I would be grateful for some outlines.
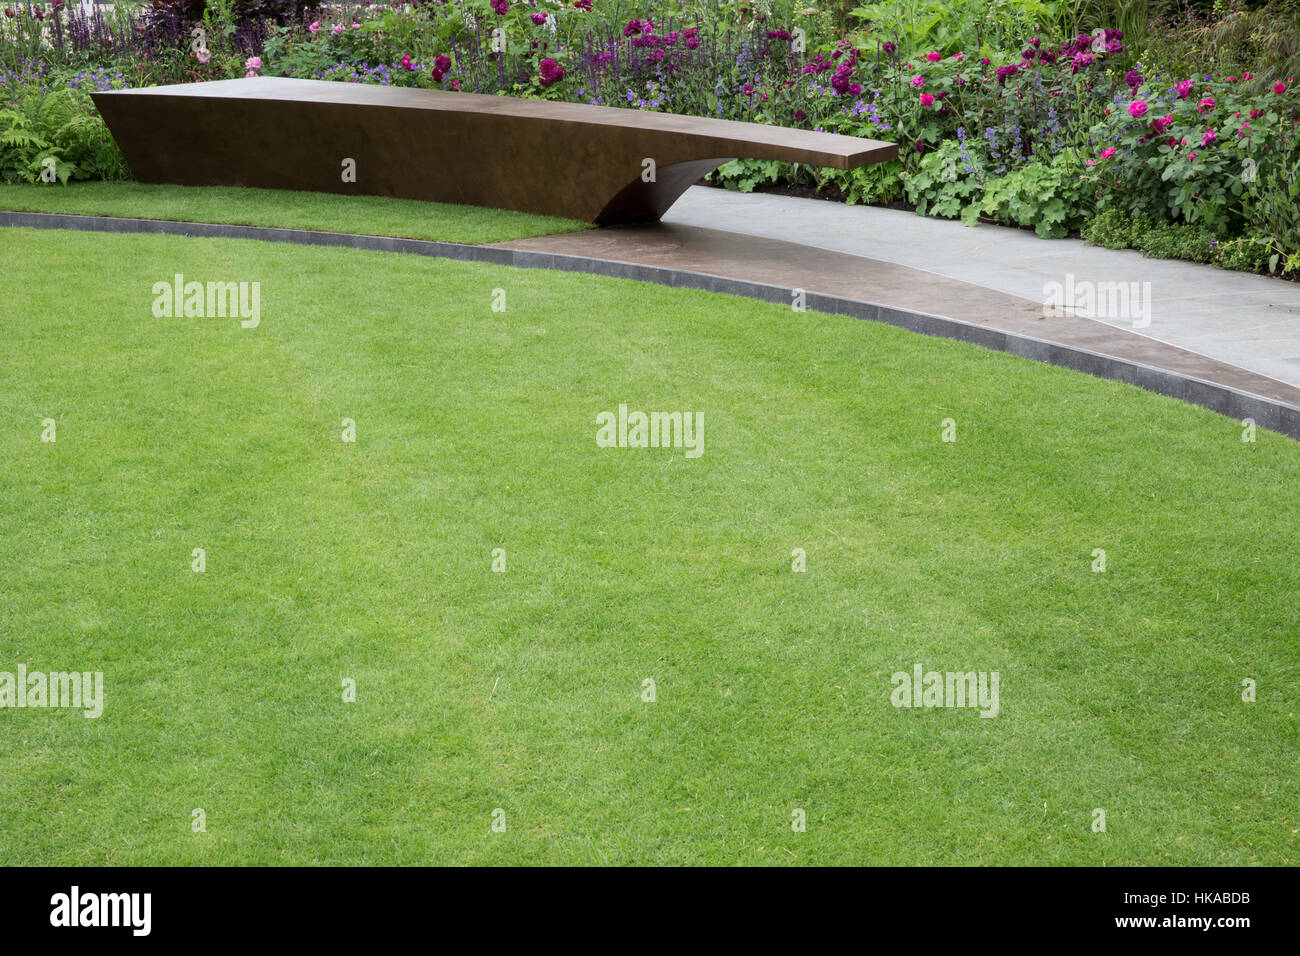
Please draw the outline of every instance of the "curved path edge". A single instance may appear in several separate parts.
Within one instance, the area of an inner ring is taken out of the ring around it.
[[[450,242],[283,228],[63,214],[0,211],[0,226],[212,238],[243,239],[401,253],[517,267],[584,273],[745,297],[787,306],[795,289],[696,271],[598,258]],[[805,296],[807,309],[894,325],[923,335],[953,339],[1134,386],[1192,403],[1238,420],[1252,418],[1257,425],[1300,441],[1300,407],[1219,383],[1069,345],[974,324],[962,320],[807,290]]]

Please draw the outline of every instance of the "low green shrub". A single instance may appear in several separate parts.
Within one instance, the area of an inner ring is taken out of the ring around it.
[[[1261,257],[1270,273],[1300,275],[1300,136],[1291,135],[1283,138],[1278,149],[1258,163],[1248,181],[1243,199],[1243,218],[1246,224],[1246,234],[1232,243],[1234,254]]]
[[[713,181],[733,190],[749,193],[762,186],[793,182],[797,173],[792,168],[793,164],[771,160],[737,159],[720,166],[712,175]]]
[[[1295,273],[1300,271],[1300,257],[1293,252],[1290,258],[1279,254],[1277,260],[1272,260],[1274,244],[1259,234],[1249,234],[1225,241],[1219,239],[1201,224],[1177,223],[1130,217],[1121,210],[1112,208],[1099,213],[1086,223],[1082,231],[1084,239],[1091,244],[1112,249],[1134,249],[1149,259],[1176,259],[1211,264],[1230,270],[1253,272]]]
[[[1082,237],[1090,244],[1109,249],[1125,249],[1134,248],[1134,222],[1119,209],[1111,208],[1098,213],[1087,222],[1082,229]]]
[[[1254,236],[1243,236],[1220,245],[1218,264],[1226,269],[1258,273],[1268,271],[1284,274],[1293,274],[1300,273],[1300,258],[1294,251],[1288,259],[1275,258],[1270,244],[1264,237]]]
[[[822,170],[826,175],[819,188],[830,186],[838,190],[847,204],[872,204],[887,205],[903,199],[906,193],[905,180],[901,167],[895,163],[884,163],[847,171],[835,170]]]
[[[85,91],[66,87],[47,92],[37,87],[30,87],[8,107],[0,111],[0,182],[66,182],[70,179],[123,179],[129,176],[124,158]]]
[[[977,204],[984,191],[976,169],[964,160],[961,143],[950,139],[921,158],[915,171],[905,178],[905,188],[908,201],[915,206],[918,214],[950,219],[957,218],[973,203]]]
[[[1048,162],[1033,162],[998,176],[988,177],[986,162],[960,141],[948,140],[922,157],[915,172],[905,178],[906,197],[920,215],[961,219],[970,226],[983,217],[1005,224],[1033,229],[1042,238],[1060,238],[1080,229],[1092,204],[1089,188],[1077,161],[1065,153]]]
[[[1180,259],[1204,263],[1216,260],[1216,238],[1202,226],[1188,223],[1153,222],[1147,224],[1134,235],[1134,246],[1144,257],[1155,259]]]
[[[1201,262],[1212,262],[1216,257],[1216,241],[1214,236],[1201,225],[1153,220],[1139,217],[1132,217],[1113,207],[1097,215],[1085,225],[1082,231],[1083,238],[1091,244],[1111,249],[1135,249],[1150,259],[1184,259]]]
[[[973,205],[965,218],[969,221],[979,212],[1003,224],[1032,228],[1041,238],[1062,238],[1079,229],[1085,221],[1091,202],[1090,192],[1076,160],[1065,153],[1054,158],[1050,163],[1034,162],[989,181],[977,206]]]

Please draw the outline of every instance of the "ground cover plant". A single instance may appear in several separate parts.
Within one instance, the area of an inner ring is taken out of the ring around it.
[[[727,164],[713,181],[737,189],[788,189],[854,202],[910,205],[924,214],[1019,225],[1047,238],[1084,233],[1091,219],[1115,209],[1133,221],[1207,230],[1219,265],[1291,275],[1300,274],[1300,248],[1291,191],[1300,174],[1295,126],[1300,116],[1300,1],[1193,3],[1042,0],[892,0],[854,4],[580,0],[461,0],[408,4],[313,4],[232,0],[159,0],[150,7],[87,14],[66,4],[10,4],[0,22],[0,181],[120,178],[127,172],[85,95],[88,89],[249,76],[290,76],[510,95],[729,118],[899,141],[901,162],[847,172],[748,159]]]
[[[0,863],[801,863],[1290,864],[1299,860],[1297,737],[1300,446],[1176,400],[1014,357],[865,322],[699,292],[583,276],[344,250],[234,241],[4,229],[6,359],[0,366],[0,668],[102,670],[104,713],[6,708],[0,721]],[[999,713],[892,707],[892,675],[915,667],[1001,674]],[[620,406],[702,414],[703,451],[598,446],[596,416]],[[184,281],[259,281],[260,320],[156,315],[156,288]]]

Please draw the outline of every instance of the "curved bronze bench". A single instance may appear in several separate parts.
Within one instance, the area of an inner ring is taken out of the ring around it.
[[[153,183],[243,186],[378,195],[505,208],[607,224],[658,219],[685,190],[712,169],[732,158],[770,159],[849,169],[897,158],[897,145],[867,139],[707,118],[495,96],[298,79],[261,77],[91,93],[138,180]],[[355,162],[355,181],[344,181],[345,161]]]

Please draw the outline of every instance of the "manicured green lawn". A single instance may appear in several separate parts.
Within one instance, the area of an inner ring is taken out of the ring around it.
[[[494,209],[369,196],[343,196],[321,193],[225,187],[189,187],[121,182],[74,182],[67,185],[0,185],[0,210],[56,213],[252,225],[366,234],[478,244],[581,230],[590,226],[573,220]]]
[[[0,710],[0,863],[887,863],[1294,864],[1299,861],[1300,445],[1269,433],[1243,444],[1239,423],[1125,386],[879,325],[707,294],[602,279],[381,254],[228,241],[0,229],[5,328],[0,384],[0,669],[102,670],[107,691],[101,719],[48,709]],[[261,282],[261,325],[248,330],[231,318],[154,318],[151,287],[179,272],[189,279]],[[1000,673],[1000,713],[891,707],[891,673],[924,668]],[[702,412],[705,450],[597,448],[595,416],[624,402],[634,409]],[[1241,701],[1244,678],[1258,681],[1258,701]],[[806,549],[807,572],[791,572],[794,548]],[[206,549],[206,572],[191,571],[193,548]],[[341,701],[343,679],[356,680],[357,702]],[[57,422],[57,442],[40,441],[45,418]],[[491,571],[494,548],[506,549],[506,572]],[[1093,549],[1106,549],[1107,571],[1093,573]],[[1093,809],[1106,810],[1106,833],[1092,832]],[[957,442],[940,441],[946,418],[957,422]],[[356,442],[341,441],[342,419],[355,420]],[[807,832],[791,830],[793,810],[806,811]]]

